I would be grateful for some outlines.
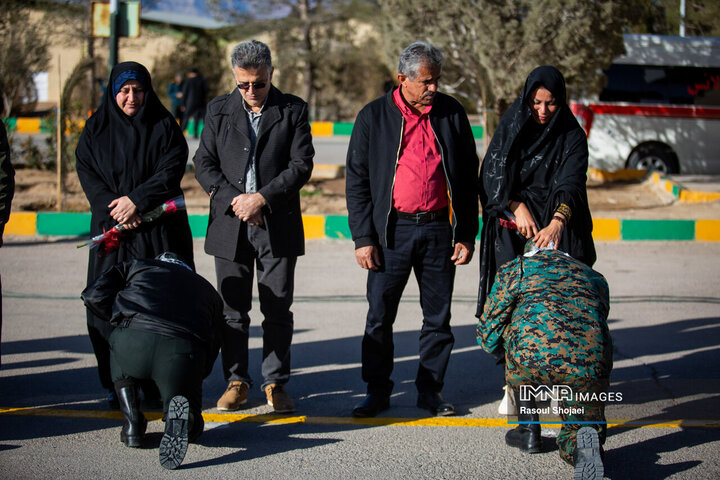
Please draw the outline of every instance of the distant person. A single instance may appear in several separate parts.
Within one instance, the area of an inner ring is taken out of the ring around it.
[[[153,258],[164,251],[171,251],[181,256],[188,264],[193,265],[193,243],[187,215],[184,211],[162,217],[154,222],[142,223],[141,215],[182,194],[180,183],[185,171],[188,157],[187,143],[175,120],[158,98],[152,87],[150,75],[145,67],[135,62],[123,62],[113,68],[101,107],[87,120],[76,150],[76,165],[78,176],[91,208],[90,235],[96,236],[120,223],[126,227],[116,251],[89,250],[87,285],[92,284],[96,277],[117,263],[137,258]],[[111,325],[87,311],[88,331],[97,361],[101,384],[108,392],[108,401],[111,408],[117,408],[117,400],[110,375],[108,338],[112,329]],[[147,401],[157,405],[160,394],[151,382],[142,386]]]
[[[109,340],[111,347],[110,359],[113,382],[125,420],[121,433],[121,441],[128,447],[142,447],[147,422],[140,408],[138,380],[153,380],[161,392],[166,424],[164,436],[160,444],[160,462],[166,468],[177,468],[184,458],[188,443],[193,441],[203,432],[202,403],[202,380],[210,374],[218,353],[223,325],[222,300],[212,285],[195,272],[175,254],[163,253],[156,259],[136,259],[116,265],[105,272],[83,291],[82,297],[86,307],[101,319],[114,327]]]
[[[391,75],[386,75],[383,84],[382,88],[384,93],[388,93],[390,91],[395,87],[395,83],[392,78]]]
[[[423,317],[419,340],[419,363],[415,384],[418,392],[417,406],[430,411],[434,415],[454,415],[454,406],[442,397],[441,392],[454,341],[450,325],[452,295],[456,266],[469,263],[473,254],[478,227],[478,207],[476,183],[478,160],[469,121],[464,108],[453,98],[437,91],[443,63],[443,52],[426,42],[415,42],[404,49],[399,60],[398,74],[399,86],[365,106],[358,114],[349,144],[347,158],[346,196],[350,229],[355,246],[355,257],[361,268],[368,270],[367,295],[369,306],[362,345],[362,378],[367,384],[367,397],[351,411],[355,417],[372,417],[389,408],[389,400],[394,384],[390,378],[393,368],[393,325],[404,289],[413,270],[418,283]]]
[[[171,113],[178,123],[180,124],[182,121],[184,106],[182,90],[183,80],[183,75],[182,71],[177,71],[172,82],[169,83],[167,89],[167,93],[171,103]]]
[[[268,403],[278,414],[295,411],[295,406],[285,387],[291,374],[291,345],[294,327],[292,305],[297,257],[304,254],[305,245],[299,191],[311,176],[314,153],[306,103],[299,98],[282,92],[272,84],[273,67],[270,49],[262,42],[252,40],[236,45],[231,55],[232,71],[237,87],[230,93],[216,98],[209,103],[205,130],[194,158],[197,179],[210,197],[210,216],[205,243],[205,252],[214,256],[218,288],[225,303],[225,330],[222,347],[223,372],[228,387],[217,403],[218,410],[236,410],[247,402],[248,390],[253,384],[248,367],[249,341],[254,275],[257,275],[259,310],[264,318],[262,322],[262,386]]]
[[[571,390],[569,398],[560,398],[559,413],[564,423],[556,440],[561,458],[575,467],[575,479],[602,479],[602,445],[605,440],[607,427],[604,411],[612,364],[612,343],[607,324],[609,309],[609,288],[603,276],[582,262],[557,249],[552,244],[539,248],[532,240],[528,240],[524,254],[500,267],[477,329],[477,342],[499,361],[505,363],[505,380],[514,392],[520,425],[506,433],[506,443],[528,453],[539,453],[542,447],[540,420],[534,395],[525,392],[526,398],[520,392],[523,386],[568,386]]]
[[[2,247],[4,230],[5,226],[9,219],[15,184],[14,179],[15,173],[11,161],[11,151],[6,131],[4,122],[0,121],[0,247]],[[2,326],[2,295],[1,297],[2,287],[0,278],[0,344],[1,346]],[[2,363],[1,360],[1,351],[0,354],[0,367]]]
[[[479,178],[483,223],[480,253],[480,282],[476,315],[480,319],[486,298],[492,287],[495,275],[500,266],[521,254],[527,239],[533,239],[541,248],[553,242],[557,247],[590,266],[596,261],[596,254],[592,236],[592,221],[587,199],[586,176],[588,165],[588,149],[586,136],[567,104],[565,81],[561,73],[553,66],[540,66],[530,73],[521,92],[507,112],[502,117],[485,155]]]
[[[197,139],[200,132],[200,124],[204,119],[205,111],[209,89],[205,79],[196,68],[191,68],[188,73],[181,90],[184,107],[183,118],[181,128],[183,132],[187,129],[189,121],[193,119],[193,131],[192,136]]]

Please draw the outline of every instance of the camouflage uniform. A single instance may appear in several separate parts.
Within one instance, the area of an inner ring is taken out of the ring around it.
[[[606,432],[603,401],[597,400],[597,394],[607,392],[612,364],[612,343],[606,322],[609,310],[609,287],[603,276],[584,264],[556,250],[543,250],[530,257],[521,256],[501,267],[477,328],[477,341],[487,351],[497,355],[505,349],[506,369],[506,383],[516,390],[521,385],[569,385],[574,393],[595,394],[595,401],[561,401],[559,407],[585,410],[582,414],[561,415],[562,421],[599,421],[593,427],[598,430],[600,440],[604,443]],[[563,424],[557,443],[562,457],[571,461],[575,445],[576,433],[584,424]]]

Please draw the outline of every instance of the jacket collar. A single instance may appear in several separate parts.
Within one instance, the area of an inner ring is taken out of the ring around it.
[[[230,116],[231,123],[240,134],[249,137],[247,113],[243,106],[243,100],[241,95],[236,87],[230,95],[229,99],[222,108],[221,113]],[[258,133],[258,139],[262,137],[276,123],[281,119],[282,115],[280,109],[280,105],[282,94],[277,88],[271,85],[265,105]]]

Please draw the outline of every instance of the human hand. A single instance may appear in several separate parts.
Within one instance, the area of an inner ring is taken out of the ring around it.
[[[462,265],[467,264],[471,261],[473,254],[473,245],[469,242],[459,242],[455,244],[453,256],[451,258],[455,265]]]
[[[534,221],[531,213],[527,207],[523,202],[510,202],[510,208],[515,216],[515,222],[521,235],[522,235],[527,239],[534,237],[538,233],[538,229]]]
[[[142,220],[139,216],[137,208],[134,203],[130,200],[128,196],[125,196],[114,199],[108,206],[110,212],[110,216],[118,223],[130,228],[134,228],[140,224]]]
[[[548,226],[539,231],[534,237],[533,241],[539,249],[552,245],[555,249],[559,244],[564,228],[563,222],[553,218]]]
[[[264,197],[258,193],[254,193],[250,194],[241,194],[237,196],[230,202],[234,213],[240,220],[250,223],[249,220],[254,217],[261,216],[261,210],[266,204]]]
[[[258,213],[258,214],[251,216],[247,221],[248,224],[255,226],[260,226],[264,225],[264,219],[261,213]]]
[[[355,249],[355,254],[357,262],[362,268],[370,270],[377,271],[381,265],[380,260],[379,249],[375,246],[366,246]]]

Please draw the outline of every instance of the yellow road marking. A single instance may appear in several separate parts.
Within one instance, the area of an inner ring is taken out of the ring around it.
[[[337,425],[378,426],[439,427],[504,428],[515,426],[504,418],[484,418],[439,417],[417,418],[383,417],[365,418],[320,416],[303,416],[268,414],[202,413],[205,422],[228,423],[240,422],[247,423]],[[8,408],[0,407],[0,415],[40,416],[74,418],[123,419],[120,411],[63,409],[36,407],[28,407]],[[720,420],[647,420],[609,419],[608,428],[720,428]],[[161,420],[162,412],[145,412],[147,420]],[[558,428],[560,423],[543,423],[542,428]]]

